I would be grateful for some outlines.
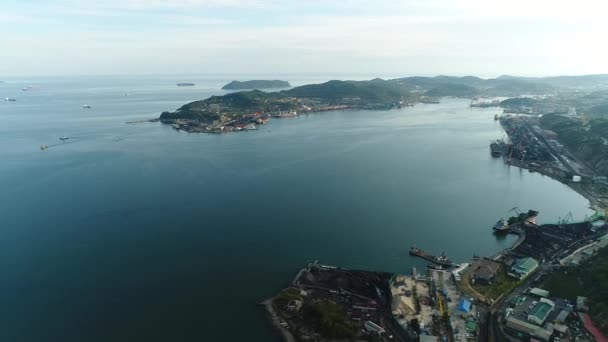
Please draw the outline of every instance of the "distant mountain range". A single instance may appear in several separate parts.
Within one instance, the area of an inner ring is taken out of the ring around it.
[[[275,110],[298,110],[302,105],[319,106],[347,106],[351,108],[380,109],[396,107],[409,103],[427,101],[431,99],[447,96],[471,98],[479,96],[499,96],[512,97],[524,95],[567,93],[574,93],[582,90],[599,93],[599,101],[595,101],[595,106],[602,106],[605,102],[608,106],[608,74],[598,75],[540,77],[519,77],[506,75],[490,79],[484,79],[473,76],[456,77],[450,76],[421,77],[417,76],[385,80],[378,78],[366,81],[344,81],[334,80],[319,84],[310,84],[276,92],[266,92],[258,90],[237,92],[220,96],[213,96],[207,99],[186,104],[176,111],[163,113],[160,119],[177,119],[181,118],[207,120],[217,118],[218,111],[232,116],[255,112],[267,112]],[[289,87],[289,83],[282,81],[255,80],[244,82],[233,81],[223,89]]]

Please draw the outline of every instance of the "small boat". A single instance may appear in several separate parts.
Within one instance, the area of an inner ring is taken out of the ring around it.
[[[82,107],[86,109],[90,109],[92,107],[90,105],[84,104]]]
[[[28,86],[27,86],[23,88],[22,87],[22,91],[26,91],[37,90],[41,89],[37,86],[30,85]]]
[[[195,83],[187,82],[181,82],[176,84],[178,85],[176,86],[180,87],[195,86]]]
[[[58,138],[63,141],[67,140],[71,139],[70,138],[66,136],[61,136],[63,137]]]
[[[39,148],[42,150],[44,150],[48,149],[48,146],[47,145],[43,145]]]
[[[15,102],[16,100],[15,98],[11,98],[7,97],[6,96],[5,101],[11,102]]]

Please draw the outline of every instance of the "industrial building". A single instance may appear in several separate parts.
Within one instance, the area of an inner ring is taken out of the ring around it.
[[[536,339],[542,341],[549,341],[553,331],[516,318],[512,316],[509,316],[506,321],[506,328],[512,330],[517,336],[522,337],[528,337]]]
[[[485,263],[478,267],[473,274],[473,282],[476,284],[490,284],[494,282],[498,271],[501,265],[497,263]]]
[[[543,289],[537,288],[531,288],[528,292],[536,296],[546,298],[548,297],[550,293],[547,291]]]
[[[555,304],[553,301],[543,298],[530,310],[530,312],[527,317],[527,320],[531,322],[539,325],[543,325],[550,313],[554,310]]]
[[[381,335],[385,333],[385,329],[370,321],[365,321],[364,326],[368,331],[377,333],[377,334]]]
[[[538,261],[530,257],[525,257],[527,258],[522,258],[516,261],[514,265],[513,265],[509,274],[515,278],[522,279],[526,277],[537,269],[539,265]]]

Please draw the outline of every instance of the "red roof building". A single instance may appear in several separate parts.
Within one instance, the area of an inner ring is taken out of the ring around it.
[[[585,329],[591,333],[593,335],[597,342],[608,342],[608,338],[598,329],[592,321],[589,315],[585,313],[579,313],[583,321]]]

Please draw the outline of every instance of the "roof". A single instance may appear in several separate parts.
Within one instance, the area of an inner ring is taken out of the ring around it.
[[[538,288],[533,288],[529,290],[530,293],[541,297],[547,297],[549,296],[549,292],[545,290]]]
[[[548,340],[552,333],[549,331],[539,326],[523,321],[512,316],[507,318],[507,327],[508,327],[517,331],[529,334],[540,338],[546,340]]]
[[[471,310],[471,303],[469,300],[462,298],[458,304],[457,309],[460,311],[467,313]]]
[[[473,331],[477,329],[477,323],[476,323],[473,321],[468,321],[466,324],[466,329],[469,330]]]
[[[565,310],[561,310],[560,312],[555,319],[555,321],[560,322],[564,322],[567,318],[569,316],[570,312]]]
[[[592,321],[589,315],[584,313],[580,313],[581,317],[582,317],[585,328],[588,331],[593,335],[597,342],[608,342],[608,338],[598,329]]]
[[[539,320],[544,321],[547,317],[551,311],[552,307],[550,304],[543,302],[538,302],[530,311],[530,315],[537,317]]]
[[[480,266],[480,268],[474,272],[476,273],[474,274],[475,278],[480,279],[490,280],[491,279],[496,275],[497,269],[484,265],[485,266]]]
[[[585,308],[586,306],[587,298],[582,296],[577,296],[576,302],[576,306],[578,310]]]
[[[534,259],[529,257],[525,258],[523,258],[518,260],[513,267],[513,269],[521,270],[521,271],[525,272],[529,272],[538,266],[538,262]]]

